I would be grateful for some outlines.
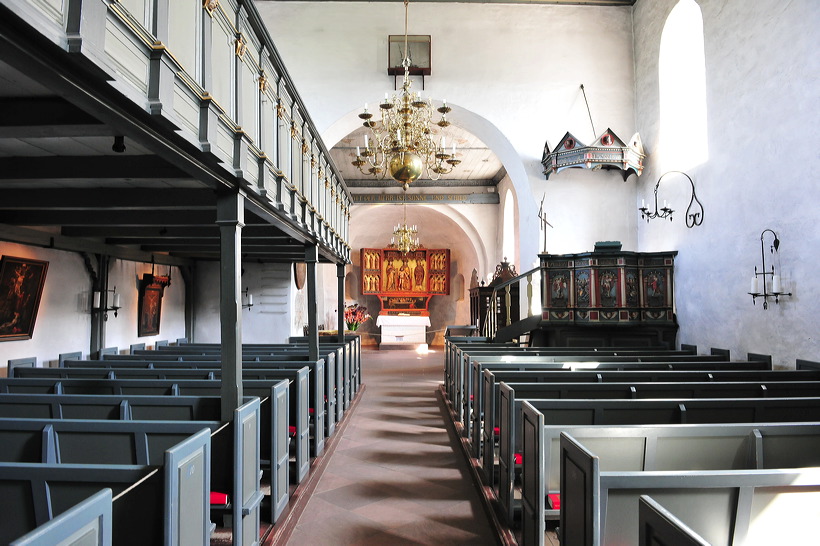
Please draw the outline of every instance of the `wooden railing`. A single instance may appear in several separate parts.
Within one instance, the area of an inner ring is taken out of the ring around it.
[[[536,267],[513,278],[496,285],[490,297],[483,329],[480,335],[494,339],[500,328],[508,327],[522,319],[534,316],[532,311],[534,298],[533,282],[535,278],[543,289],[543,273],[541,267]],[[523,287],[526,298],[526,313],[522,312],[520,303],[516,306],[513,301],[512,286],[519,284],[519,294],[523,293],[520,288]],[[498,324],[500,315],[504,317],[503,324]],[[538,309],[542,307],[542,302],[538,301]],[[501,312],[499,305],[503,305],[503,312]],[[499,304],[500,300],[504,303]]]

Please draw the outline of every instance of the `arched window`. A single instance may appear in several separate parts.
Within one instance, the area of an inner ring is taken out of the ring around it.
[[[680,0],[669,14],[661,36],[659,58],[660,152],[663,170],[675,169],[685,170],[703,163],[708,159],[708,149],[703,21],[700,8],[694,0]]]
[[[504,203],[502,233],[502,258],[506,258],[509,263],[515,263],[515,205],[512,191],[507,188],[504,199]]]

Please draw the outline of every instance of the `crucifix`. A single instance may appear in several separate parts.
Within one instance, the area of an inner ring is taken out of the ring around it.
[[[545,193],[542,198],[539,210],[538,216],[540,220],[540,228],[543,232],[543,252],[546,253],[546,226],[553,227],[547,220],[546,217],[546,213],[543,206],[545,197]]]

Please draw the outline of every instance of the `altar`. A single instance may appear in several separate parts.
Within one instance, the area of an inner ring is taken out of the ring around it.
[[[380,310],[375,324],[382,330],[380,347],[384,348],[426,345],[426,329],[431,326],[429,308],[430,299],[435,296],[449,294],[450,282],[450,258],[448,249],[436,249],[418,248],[409,252],[402,252],[393,247],[378,249],[365,247],[361,252],[361,294],[379,297]]]
[[[391,315],[379,315],[376,321],[376,325],[381,328],[381,339],[380,346],[385,348],[412,345],[415,347],[420,345],[426,347],[426,329],[431,325],[429,316]]]

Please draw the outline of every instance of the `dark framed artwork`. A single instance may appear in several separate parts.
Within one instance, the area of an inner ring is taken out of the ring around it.
[[[0,341],[20,340],[31,339],[33,333],[49,262],[8,256],[3,256],[0,260]]]
[[[170,277],[166,276],[159,276],[151,274],[144,274],[143,278],[140,285],[140,290],[138,306],[138,337],[158,335],[160,328],[162,299],[165,287],[170,284]]]

